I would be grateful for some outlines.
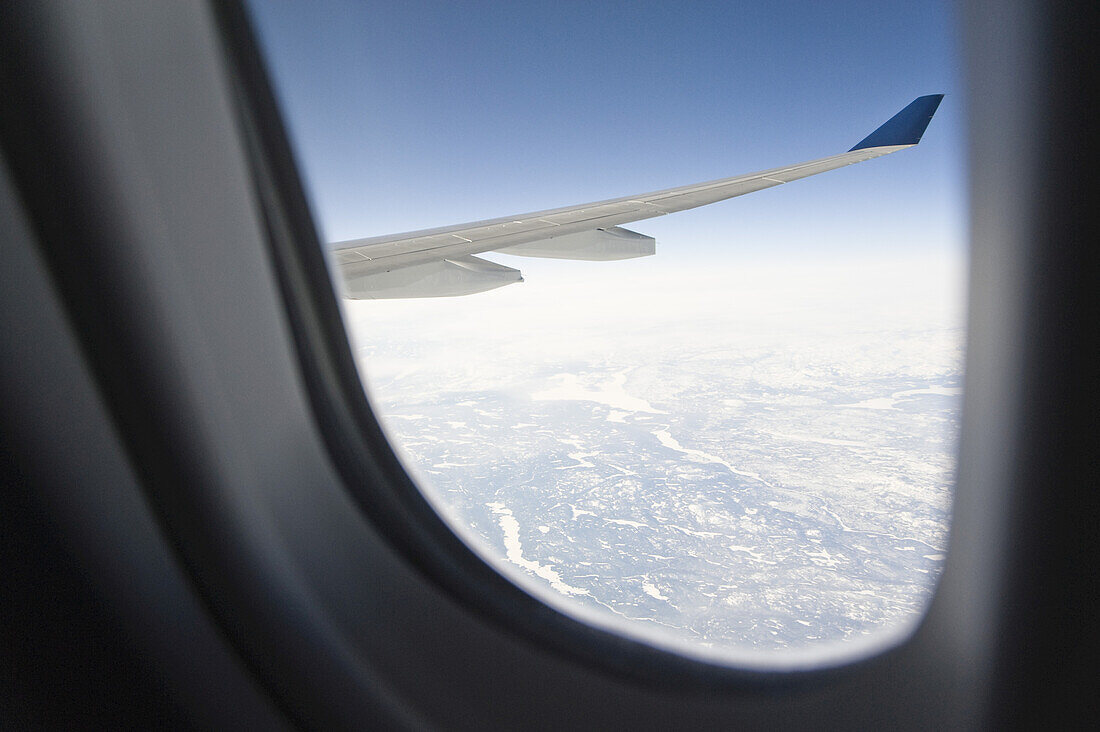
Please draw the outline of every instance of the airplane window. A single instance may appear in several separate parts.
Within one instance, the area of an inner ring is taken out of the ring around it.
[[[255,2],[251,8],[323,237],[370,403],[425,496],[464,541],[515,584],[564,612],[646,643],[717,662],[781,668],[827,663],[882,648],[911,632],[931,598],[946,556],[963,375],[966,250],[961,78],[949,3],[783,2],[758,6],[667,3],[330,3]]]

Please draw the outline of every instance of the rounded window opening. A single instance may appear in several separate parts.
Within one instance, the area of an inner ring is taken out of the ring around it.
[[[372,405],[424,495],[463,540],[514,583],[562,611],[640,641],[706,660],[765,668],[811,667],[873,652],[910,633],[929,602],[946,555],[963,374],[965,243],[959,71],[948,4],[902,7],[798,4],[766,12],[631,3],[564,12],[558,6],[331,6],[326,12],[258,2],[252,9],[325,238],[338,291],[346,295],[344,316]],[[737,200],[709,205],[713,186],[647,199],[693,181],[725,181]],[[948,94],[933,120],[916,120],[933,92]],[[922,144],[903,151],[918,121]],[[728,178],[765,170],[751,185]]]

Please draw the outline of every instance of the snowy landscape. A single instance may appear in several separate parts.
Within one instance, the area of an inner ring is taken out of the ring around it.
[[[405,301],[349,301],[344,308],[371,402],[427,496],[465,541],[519,585],[568,612],[662,645],[708,651],[797,652],[910,627],[929,601],[945,558],[962,387],[962,270],[950,262],[862,261],[660,269],[644,261],[598,265],[545,263],[496,257],[524,269],[529,281],[478,296]]]

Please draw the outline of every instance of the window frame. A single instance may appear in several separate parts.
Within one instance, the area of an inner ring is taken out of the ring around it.
[[[1100,433],[1100,396],[1088,390],[1098,371],[1098,256],[1088,187],[1095,115],[1085,113],[1096,27],[1074,2],[1011,0],[992,12],[979,2],[967,5],[972,230],[970,312],[960,471],[948,563],[926,618],[910,639],[881,655],[839,669],[777,675],[720,671],[648,648],[637,656],[642,669],[617,666],[639,648],[622,638],[598,637],[618,654],[609,662],[579,645],[593,631],[548,613],[545,627],[522,613],[546,609],[463,596],[467,567],[448,551],[418,557],[399,544],[432,523],[394,527],[377,510],[368,525],[345,496],[357,479],[368,492],[407,480],[373,421],[346,403],[361,387],[342,382],[343,336],[324,267],[310,226],[285,138],[259,136],[277,110],[251,116],[259,56],[239,52],[248,21],[240,4],[195,1],[162,4],[13,2],[0,6],[0,84],[0,144],[34,247],[27,247],[63,324],[48,335],[72,340],[72,358],[88,375],[87,400],[106,426],[98,432],[133,473],[133,489],[104,471],[84,476],[89,486],[44,478],[41,501],[65,527],[74,555],[95,554],[124,578],[136,573],[162,605],[171,595],[144,550],[154,545],[172,565],[230,658],[222,667],[255,684],[292,721],[322,727],[530,722],[553,726],[888,726],[1001,726],[1086,710],[1093,704],[1095,655],[1080,636],[1095,615],[1095,579],[1081,568],[1096,556],[1096,435]],[[126,634],[162,666],[181,667],[148,637],[159,627],[178,627],[179,607],[136,605],[88,571],[127,622]],[[36,458],[79,469],[88,463],[51,443],[56,416],[34,422]],[[176,678],[193,679],[178,698],[209,700],[195,680],[217,666],[205,655]],[[274,400],[306,404],[288,425],[265,422],[263,405]],[[242,387],[237,414],[215,401],[225,385]],[[240,351],[244,337],[279,357],[272,365]],[[395,516],[418,511],[383,491],[358,500],[396,503]],[[436,625],[467,634],[437,645]],[[471,670],[489,671],[500,687],[489,689]],[[170,116],[156,105],[182,104],[189,114]],[[127,547],[95,540],[115,529]],[[52,375],[50,360],[26,361]],[[226,225],[241,239],[225,247]]]

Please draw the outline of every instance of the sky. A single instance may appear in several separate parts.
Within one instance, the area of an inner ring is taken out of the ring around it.
[[[636,224],[637,230],[656,237],[661,261],[685,266],[794,258],[918,258],[926,252],[959,256],[965,242],[964,110],[954,8],[950,3],[812,2],[735,3],[731,2],[492,2],[308,3],[268,0],[251,5],[324,240],[337,241],[517,214],[720,178],[831,155],[846,150],[918,95],[947,94],[919,148],[724,203]],[[522,259],[525,276],[562,265]]]

